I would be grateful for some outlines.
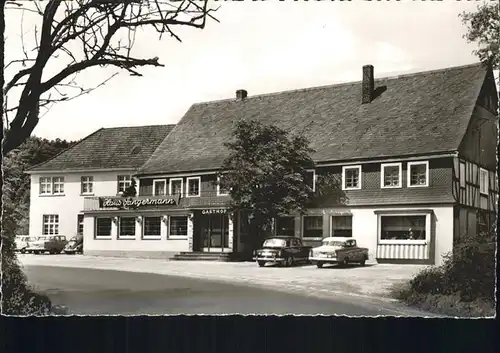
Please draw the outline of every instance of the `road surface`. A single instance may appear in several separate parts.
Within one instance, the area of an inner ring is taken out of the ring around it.
[[[329,299],[319,298],[269,289],[190,278],[146,273],[114,271],[110,270],[27,265],[24,269],[30,283],[38,290],[48,294],[54,305],[63,305],[69,307],[69,314],[86,315],[124,315],[201,314],[283,314],[371,316],[384,315],[399,316],[420,316],[428,314],[410,309],[398,304],[373,302],[354,297],[333,297]]]

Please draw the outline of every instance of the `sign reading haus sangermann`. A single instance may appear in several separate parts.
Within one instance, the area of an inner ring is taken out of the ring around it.
[[[141,208],[155,206],[174,206],[179,204],[179,195],[175,196],[153,197],[148,198],[132,197],[123,198],[125,197],[99,197],[99,204],[100,208],[109,208],[132,209]]]

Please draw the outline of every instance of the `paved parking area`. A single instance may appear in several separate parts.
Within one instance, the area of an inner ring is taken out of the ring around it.
[[[389,294],[390,288],[395,284],[408,280],[426,266],[420,265],[368,264],[364,267],[354,266],[345,268],[333,266],[320,269],[310,265],[287,268],[268,266],[261,268],[252,262],[235,262],[185,261],[172,261],[156,259],[121,258],[87,256],[79,255],[41,255],[26,254],[18,256],[22,265],[52,266],[115,270],[131,272],[151,273],[221,281],[231,283],[238,283],[284,290],[288,292],[298,292],[302,294],[322,297],[337,296],[352,296],[363,297],[367,299],[391,301]]]

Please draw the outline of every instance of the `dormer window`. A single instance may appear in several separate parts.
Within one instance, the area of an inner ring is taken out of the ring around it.
[[[381,165],[381,188],[398,188],[402,187],[402,163],[388,163]]]
[[[315,170],[307,170],[306,172],[306,176],[305,181],[311,188],[313,192],[315,191],[316,181],[316,175]]]
[[[421,162],[408,162],[408,187],[424,187],[428,186],[429,180],[429,170],[427,161]]]
[[[342,190],[354,190],[361,189],[361,166],[360,165],[356,166],[346,166],[342,168]]]
[[[161,179],[159,180],[154,180],[153,183],[153,196],[166,195],[167,189],[166,185],[166,181],[165,179]]]
[[[187,177],[186,193],[187,197],[199,197],[200,195],[201,178],[199,177],[189,177],[188,179]]]
[[[183,194],[183,179],[181,178],[173,178],[169,180],[169,195],[174,196],[178,195],[182,196]]]

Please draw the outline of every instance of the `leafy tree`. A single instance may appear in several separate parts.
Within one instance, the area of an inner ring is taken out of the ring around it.
[[[33,50],[25,44],[21,20],[21,36],[23,52],[20,56],[5,65],[5,70],[11,70],[10,65],[14,68],[12,77],[5,82],[2,64],[1,79],[4,96],[2,121],[7,128],[2,129],[5,135],[2,143],[3,155],[17,147],[30,135],[40,119],[40,109],[48,109],[53,103],[71,100],[107,83],[115,74],[103,80],[95,87],[82,87],[77,81],[77,76],[88,69],[95,67],[112,67],[127,71],[134,76],[142,76],[137,69],[144,66],[162,67],[158,57],[150,58],[136,57],[133,51],[136,39],[136,32],[149,29],[156,31],[161,39],[164,34],[171,36],[180,41],[179,36],[174,33],[176,28],[185,27],[204,29],[207,17],[213,18],[207,5],[209,0],[182,0],[176,1],[154,0],[74,0],[70,1],[56,0],[40,1],[2,0],[0,4],[0,19],[3,31],[5,23],[4,12],[18,10],[39,16],[39,23],[34,27],[35,39],[35,46]],[[4,44],[3,35],[0,55],[3,65],[4,55]],[[14,114],[11,120],[7,114]]]
[[[500,59],[498,54],[500,50],[500,6],[498,2],[494,3],[486,3],[479,6],[478,7],[476,12],[464,12],[458,16],[462,19],[462,23],[467,26],[467,32],[463,37],[469,42],[474,42],[478,44],[479,48],[473,52],[483,62],[487,62],[491,60],[494,68],[496,69],[500,68]]]
[[[1,232],[2,242],[2,274],[2,313],[12,315],[46,314],[50,307],[50,300],[45,296],[37,294],[28,286],[27,279],[20,268],[14,250],[14,234],[28,234],[29,216],[30,176],[23,172],[28,167],[42,162],[52,157],[64,149],[68,148],[72,144],[63,140],[50,141],[35,137],[29,137],[20,147],[15,149],[2,159],[3,168],[2,203],[2,228]]]
[[[309,146],[308,140],[302,134],[293,134],[274,125],[266,125],[254,120],[247,121],[241,120],[236,123],[234,133],[234,141],[224,143],[229,150],[229,156],[225,159],[220,173],[221,187],[230,190],[232,211],[249,210],[253,231],[261,235],[263,231],[269,230],[274,218],[296,212],[303,213],[313,191],[311,185],[307,180],[311,175],[306,171],[314,165],[310,155],[313,151]]]

